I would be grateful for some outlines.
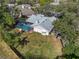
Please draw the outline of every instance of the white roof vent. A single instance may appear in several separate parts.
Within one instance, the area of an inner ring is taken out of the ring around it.
[[[25,5],[22,5],[22,9],[26,8],[25,7]]]
[[[36,24],[39,24],[39,21],[36,21]]]
[[[31,7],[28,7],[28,9],[31,9]]]

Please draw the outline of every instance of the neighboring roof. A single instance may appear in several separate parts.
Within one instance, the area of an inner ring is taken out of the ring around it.
[[[32,25],[33,27],[36,26],[41,26],[42,27],[49,32],[51,31],[53,27],[52,23],[53,22],[49,20],[52,18],[48,19],[50,18],[43,16],[45,15],[38,14],[36,15],[29,16],[31,17],[27,19],[26,22],[30,22],[34,24]],[[54,20],[53,19],[53,21],[54,21]]]
[[[16,6],[16,10],[17,9],[21,10],[21,12],[23,15],[30,16],[35,13],[34,12],[33,10],[32,10],[30,5],[28,4],[24,4]]]
[[[28,4],[20,4],[22,5],[18,5],[15,7],[21,10],[23,9],[24,6],[24,9],[29,9],[27,8],[32,6]]]
[[[30,9],[23,9],[22,11],[22,15],[30,16],[34,14],[34,11]]]

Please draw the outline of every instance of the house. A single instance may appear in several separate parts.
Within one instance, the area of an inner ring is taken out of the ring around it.
[[[32,25],[31,25],[33,27],[33,30],[35,32],[41,33],[42,35],[49,35],[54,26],[52,25],[52,23],[54,20],[53,21],[50,21],[50,18],[49,17],[45,17],[44,15],[38,14],[37,15],[33,15],[29,17],[28,19],[26,20],[26,22],[32,23]],[[54,18],[51,18],[51,19],[54,19]],[[55,20],[56,20],[56,19]]]
[[[20,14],[24,16],[28,17],[34,14],[34,11],[32,10],[30,5],[28,4],[24,4],[16,6],[16,9],[20,10]]]

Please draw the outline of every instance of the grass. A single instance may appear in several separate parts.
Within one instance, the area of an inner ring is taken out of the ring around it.
[[[19,59],[19,58],[11,49],[2,39],[0,34],[0,55],[2,58],[0,59],[4,58],[5,59]]]
[[[24,45],[24,47],[20,45],[17,47],[17,49],[22,55],[26,57],[26,59],[53,59],[57,56],[62,54],[62,50],[61,52],[62,46],[59,40],[56,39],[55,36],[51,35],[47,36],[44,36],[38,33],[25,33],[25,32],[20,36],[23,37],[27,37],[27,40],[30,42],[26,45]]]

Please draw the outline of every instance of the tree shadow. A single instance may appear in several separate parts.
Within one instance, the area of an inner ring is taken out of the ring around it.
[[[56,59],[62,59],[66,58],[67,59],[71,59],[76,58],[74,59],[79,59],[79,56],[73,55],[75,54],[69,54],[71,55],[67,55],[57,56]]]
[[[48,57],[40,55],[32,55],[28,56],[29,57],[25,59],[50,59]]]
[[[14,47],[10,46],[11,48],[20,59],[25,59],[25,57]]]

